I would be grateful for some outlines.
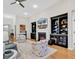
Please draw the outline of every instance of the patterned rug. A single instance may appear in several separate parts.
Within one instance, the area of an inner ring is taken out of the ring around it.
[[[17,45],[19,54],[18,52],[18,56],[19,55],[17,59],[45,59],[52,54],[55,54],[53,53],[57,52],[57,50],[53,48],[48,47],[48,51],[46,52],[48,52],[46,56],[42,57],[39,57],[32,53],[32,49],[33,51],[32,46],[29,42],[24,42],[26,43],[18,43]]]

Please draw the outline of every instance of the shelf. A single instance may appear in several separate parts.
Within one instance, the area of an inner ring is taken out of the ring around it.
[[[67,36],[67,34],[51,34],[49,35],[56,36]]]
[[[31,25],[32,29],[30,30],[32,31],[31,34],[31,39],[35,39],[36,41],[36,22],[32,22]]]
[[[18,34],[21,35],[27,35],[25,34]]]
[[[57,41],[56,43],[57,45],[62,46],[67,48],[68,47],[68,14],[67,13],[53,17],[51,17],[51,34],[50,34],[50,39],[54,39],[55,38]],[[60,37],[62,37],[60,38]],[[62,39],[61,39],[62,38]],[[66,38],[66,39],[65,39]]]

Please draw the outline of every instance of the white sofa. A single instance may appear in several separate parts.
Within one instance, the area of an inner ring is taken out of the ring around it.
[[[48,46],[48,41],[44,40],[39,41],[34,43],[32,43],[32,47],[33,51],[32,52],[36,55],[40,57],[42,57],[46,55],[47,54]]]

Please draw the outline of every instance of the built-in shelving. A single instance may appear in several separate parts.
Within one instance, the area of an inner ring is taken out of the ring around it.
[[[31,24],[32,30],[31,35],[31,39],[36,39],[36,22],[32,22]]]
[[[55,39],[55,44],[58,45],[62,46],[67,48],[68,46],[68,14],[67,13],[53,17],[51,17],[51,30],[50,39]]]

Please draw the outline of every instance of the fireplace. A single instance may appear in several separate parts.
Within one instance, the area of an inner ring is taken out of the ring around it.
[[[38,32],[38,41],[43,40],[47,39],[46,38],[46,33],[44,32]]]

